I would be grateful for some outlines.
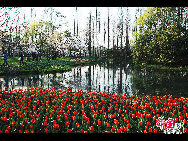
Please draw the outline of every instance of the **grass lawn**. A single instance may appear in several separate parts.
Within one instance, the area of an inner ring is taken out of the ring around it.
[[[136,64],[134,64],[134,66],[135,68],[146,69],[144,68],[153,69],[167,70],[180,71],[188,71],[188,66],[183,67],[181,66],[178,67],[174,66],[159,65],[155,64],[140,63]]]
[[[39,59],[38,64],[37,62],[32,60],[32,57],[30,62],[26,62],[26,58],[24,58],[24,64],[20,64],[18,60],[19,57],[14,57],[8,58],[7,63],[8,61],[9,66],[3,66],[3,61],[4,63],[3,57],[0,57],[0,75],[10,74],[14,74],[14,75],[18,74],[33,73],[38,73],[55,72],[59,72],[64,71],[71,70],[71,67],[80,65],[84,65],[96,62],[96,60],[92,58],[90,59],[86,58],[82,58],[68,57],[64,57],[58,58],[55,60],[50,60],[48,61],[46,57],[41,57],[43,58]]]

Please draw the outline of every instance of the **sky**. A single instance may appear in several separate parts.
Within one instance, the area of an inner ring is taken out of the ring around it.
[[[54,18],[56,17],[55,15],[53,16],[52,17],[54,24],[61,23],[63,23],[60,29],[61,29],[62,32],[66,30],[72,31],[70,32],[73,33],[73,27],[74,19],[76,19],[76,23],[78,20],[79,30],[79,35],[83,36],[85,34],[84,30],[86,30],[89,16],[90,11],[92,13],[91,15],[95,17],[96,13],[96,7],[77,7],[77,15],[76,12],[76,7],[51,7],[53,8],[61,13],[66,18],[62,18],[60,21],[59,18]],[[19,23],[23,23],[24,19],[24,14],[25,16],[25,21],[29,24],[34,21],[37,21],[41,19],[48,21],[49,20],[50,22],[50,11],[49,14],[44,14],[44,9],[47,8],[51,8],[49,7],[20,7],[19,22]],[[111,23],[113,23],[113,21],[119,21],[117,20],[120,15],[120,8],[118,7],[97,7],[98,11],[99,13],[100,11],[101,30],[103,33],[104,31],[104,20],[106,23],[105,27],[106,26],[107,28],[107,24],[108,10],[109,8],[110,22]],[[131,25],[133,25],[135,18],[136,7],[128,7],[129,9],[130,19]],[[100,34],[101,37],[98,38],[101,39],[100,44],[102,44],[103,38],[104,37],[103,34]],[[31,19],[31,8],[33,8],[32,17]],[[110,28],[112,31],[112,24],[110,24]],[[110,35],[112,38],[112,33],[110,30]],[[141,7],[142,9],[146,9],[146,7]],[[130,33],[130,37],[131,39],[131,35]],[[15,21],[14,24],[16,23]]]
[[[82,35],[84,34],[83,30],[87,28],[86,24],[88,23],[89,12],[91,11],[92,15],[95,16],[96,7],[77,7],[77,12],[78,14],[76,16],[76,7],[52,7],[62,13],[66,18],[63,18],[61,22],[66,23],[65,25],[64,23],[61,29],[63,31],[67,30],[67,29],[73,33],[74,18],[75,18],[77,22],[78,19],[79,30],[79,34]],[[107,24],[108,8],[109,8],[110,22],[112,21],[114,17],[116,18],[115,21],[118,17],[118,12],[121,13],[117,10],[121,9],[119,7],[98,7],[98,11],[100,12],[100,17],[102,22],[105,19],[105,20]],[[51,18],[50,17],[49,14],[47,19],[47,15],[44,15],[43,10],[46,8],[44,7],[34,7],[34,10],[33,15],[35,15],[34,13],[36,12],[36,17],[32,19],[36,21],[40,19],[46,20]],[[135,19],[135,15],[136,9],[138,7],[127,7],[129,8],[130,20],[131,24],[133,24]],[[26,17],[26,20],[31,20],[31,12],[31,7],[22,7],[23,13],[25,13]],[[144,9],[146,9],[146,7],[141,7]],[[131,39],[131,34],[130,37]],[[54,19],[53,21],[55,21]],[[104,23],[100,23],[102,24]],[[56,22],[57,24],[57,21]],[[111,28],[112,30],[112,27]]]
[[[67,17],[63,20],[65,20],[69,23],[63,28],[71,29],[73,26],[73,20],[75,15],[76,17],[75,11],[75,7],[53,7],[62,13],[62,14]],[[95,13],[96,7],[78,7],[78,11],[79,19],[78,19],[80,23],[81,27],[85,28],[84,27],[87,21],[87,17],[89,17],[89,12],[91,11],[95,16]],[[37,20],[45,17],[42,11],[46,8],[44,7],[34,7],[34,11],[36,12],[36,16],[35,20]],[[101,19],[102,19],[106,17],[107,19],[108,7],[98,7],[98,11],[100,11],[101,15]],[[132,24],[135,18],[136,7],[129,7],[129,10],[131,22]],[[31,12],[30,8],[32,7],[22,7],[23,11],[27,16],[26,18],[30,20],[31,18]],[[116,16],[117,14],[118,7],[109,7],[110,11],[110,15],[112,16]]]

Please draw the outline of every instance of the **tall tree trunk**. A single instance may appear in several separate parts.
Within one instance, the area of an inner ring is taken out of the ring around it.
[[[88,45],[89,55],[91,58],[91,14],[90,12],[89,25],[89,40]]]
[[[104,47],[105,45],[105,36],[106,32],[105,27],[105,21],[104,24]]]
[[[110,21],[109,16],[109,7],[108,9],[108,50],[109,48],[109,41],[110,43],[109,35],[110,37],[109,32],[109,25]]]
[[[120,36],[121,40],[121,51],[123,48],[123,10],[121,6],[121,19],[122,17],[121,22],[121,32],[120,30],[121,34],[121,38]]]
[[[78,19],[77,21],[77,37],[78,35]]]
[[[98,55],[98,35],[97,37],[98,33],[97,35],[98,32],[97,27],[97,23],[98,19],[96,18],[98,18],[97,7],[96,8],[96,17],[95,30],[95,35],[96,45],[96,49],[97,49],[95,54],[96,54],[97,57]]]
[[[118,38],[118,34],[117,36],[117,45],[116,49],[118,49],[118,45],[119,41]]]
[[[95,56],[95,44],[94,39],[95,41],[94,36],[94,20],[93,23],[93,31],[92,35],[93,45],[93,56]]]
[[[77,37],[78,35],[78,14],[77,10],[78,8],[76,6],[76,13],[77,25]]]
[[[76,33],[75,26],[75,18],[74,20],[74,37]]]

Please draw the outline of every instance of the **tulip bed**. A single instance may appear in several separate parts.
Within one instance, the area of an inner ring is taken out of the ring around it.
[[[131,96],[127,94],[121,95],[102,92],[85,92],[81,89],[73,92],[68,89],[66,90],[46,89],[40,88],[36,88],[11,90],[6,89],[0,89],[0,133],[164,133],[156,124],[159,116],[163,116],[165,119],[172,118],[174,119],[176,123],[181,123],[183,133],[188,133],[187,119],[188,115],[187,110],[188,98],[180,97],[182,98],[175,98],[171,95],[157,96],[135,95]]]

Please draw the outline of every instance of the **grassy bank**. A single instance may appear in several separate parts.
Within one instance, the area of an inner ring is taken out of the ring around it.
[[[154,69],[167,70],[182,71],[188,71],[188,66],[183,66],[185,67],[181,66],[169,66],[165,65],[153,64],[148,64],[144,62],[139,62],[141,63],[135,63],[132,65],[136,68],[143,69]]]
[[[94,63],[97,61],[95,58],[80,58],[66,57],[58,58],[55,60],[47,60],[47,58],[46,57],[42,57],[38,62],[34,61],[32,61],[32,57],[30,62],[28,62],[25,60],[24,59],[24,63],[20,65],[19,60],[18,62],[18,57],[14,57],[8,58],[7,62],[8,62],[9,65],[8,66],[4,66],[3,63],[4,62],[3,57],[0,57],[0,75],[12,75],[23,74],[42,73],[57,72],[61,72],[71,70],[72,67],[81,65],[85,65],[89,64]]]

